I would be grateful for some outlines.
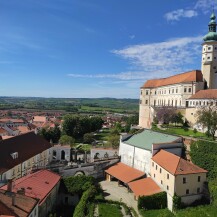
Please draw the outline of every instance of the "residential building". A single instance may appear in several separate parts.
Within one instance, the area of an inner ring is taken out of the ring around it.
[[[18,194],[34,199],[39,202],[38,203],[38,216],[40,217],[47,216],[54,208],[57,202],[58,193],[59,189],[61,176],[52,172],[48,170],[40,170],[36,172],[23,177],[16,180],[12,183],[12,192]],[[6,190],[7,189],[7,185],[4,186],[0,188],[4,190]]]
[[[168,152],[164,150],[161,150],[153,156],[151,160],[151,178],[160,186],[162,190],[167,192],[168,208],[172,211],[173,203],[173,196],[175,195],[180,196],[183,203],[187,205],[193,203],[193,202],[202,198],[203,192],[205,186],[207,171],[180,157],[172,153]]]
[[[10,179],[16,179],[26,175],[26,174],[30,173],[33,168],[42,168],[46,166],[49,162],[49,156],[50,152],[51,144],[41,137],[33,132],[28,133],[24,134],[0,141],[0,182],[3,183]]]

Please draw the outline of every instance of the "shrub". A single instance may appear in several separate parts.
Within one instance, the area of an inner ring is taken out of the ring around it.
[[[91,208],[91,202],[93,199],[96,193],[96,189],[95,186],[91,186],[89,189],[84,192],[81,198],[81,199],[76,207],[74,212],[73,217],[86,217]]]
[[[195,134],[198,132],[196,128],[194,128],[193,131],[194,135]]]
[[[173,209],[176,210],[180,209],[182,207],[181,198],[182,197],[180,197],[175,194],[173,197]]]
[[[138,209],[148,209],[146,210],[155,209],[163,209],[167,207],[167,193],[165,192],[162,192],[148,196],[143,196],[139,197],[138,202]]]

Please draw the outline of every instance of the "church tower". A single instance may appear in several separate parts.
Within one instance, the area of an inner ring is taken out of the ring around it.
[[[203,76],[205,83],[205,88],[212,89],[217,89],[217,42],[216,23],[216,17],[214,13],[213,11],[210,17],[209,27],[209,31],[207,35],[203,38],[204,42],[202,45],[202,66],[201,68]]]

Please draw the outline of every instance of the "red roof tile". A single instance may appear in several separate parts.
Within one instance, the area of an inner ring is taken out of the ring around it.
[[[125,183],[129,183],[129,182],[141,177],[145,175],[145,173],[133,168],[122,163],[117,163],[117,164],[113,166],[106,170],[104,171],[107,173],[111,175],[121,181]]]
[[[201,90],[196,93],[189,98],[190,99],[217,99],[217,89],[208,89],[206,90]]]
[[[130,188],[136,196],[146,196],[158,193],[162,191],[160,187],[149,177],[150,178],[145,178],[128,183],[128,184]]]
[[[202,173],[206,173],[207,171],[190,162],[183,159],[182,158],[171,153],[163,150],[160,150],[159,152],[152,157],[152,160],[158,164],[160,166],[166,170],[170,173],[174,175],[185,174]]]
[[[24,188],[25,188],[25,194],[26,196],[34,198],[39,199],[39,204],[43,203],[44,199],[48,196],[50,192],[56,185],[60,180],[61,176],[52,172],[48,170],[40,170],[40,171],[33,173],[16,180],[15,181],[13,184],[13,192],[17,192],[19,189]],[[4,186],[0,188],[5,190],[7,189],[7,185]]]
[[[2,215],[6,215],[20,217],[27,217],[32,211],[34,209],[38,202],[38,200],[28,197],[24,195],[18,194],[15,195],[15,205],[12,204],[12,193],[4,190],[0,189],[0,214]]]
[[[187,72],[180,74],[179,74],[165,78],[157,79],[147,80],[145,84],[141,87],[144,88],[151,88],[163,86],[175,84],[181,83],[196,82],[202,82],[203,80],[202,72],[199,70],[195,70],[193,71]]]

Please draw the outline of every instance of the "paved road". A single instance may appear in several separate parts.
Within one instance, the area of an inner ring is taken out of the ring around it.
[[[108,199],[117,201],[121,201],[125,203],[130,207],[133,207],[139,215],[137,207],[137,202],[138,201],[134,200],[134,196],[133,193],[128,192],[127,188],[123,186],[118,186],[118,183],[115,181],[110,181],[112,182],[106,181],[101,181],[100,183],[102,188],[104,191],[104,195],[105,199]]]

